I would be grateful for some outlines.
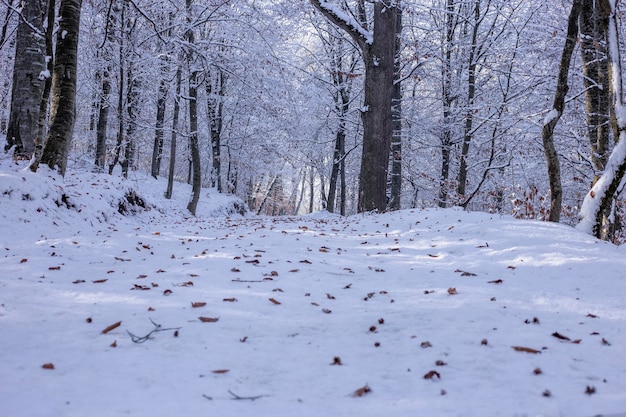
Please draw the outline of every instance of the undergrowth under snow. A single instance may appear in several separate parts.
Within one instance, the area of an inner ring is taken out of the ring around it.
[[[28,173],[4,156],[0,161],[0,354],[0,417],[84,416],[334,416],[542,416],[559,417],[626,416],[626,260],[624,249],[595,239],[566,226],[456,210],[407,210],[389,214],[343,217],[321,213],[306,216],[273,218],[234,214],[234,199],[207,192],[202,196],[196,218],[185,212],[189,188],[177,184],[173,201],[162,198],[166,183],[136,174],[129,180],[70,167],[64,180],[49,172]],[[143,204],[129,204],[128,193],[135,193]]]

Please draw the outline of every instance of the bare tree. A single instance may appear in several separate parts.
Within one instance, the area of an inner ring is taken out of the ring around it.
[[[329,21],[350,35],[360,49],[365,67],[364,94],[364,104],[362,108],[363,132],[363,144],[359,183],[358,212],[377,210],[383,213],[387,208],[387,177],[391,141],[393,134],[392,107],[397,17],[397,2],[386,3],[382,1],[375,1],[372,7],[373,17],[371,31],[365,15],[364,1],[358,1],[356,15],[358,19],[331,2],[320,0],[309,0]]]
[[[13,75],[11,110],[7,133],[7,143],[5,147],[7,151],[13,147],[15,156],[22,159],[30,159],[35,149],[35,142],[42,142],[44,138],[38,138],[39,109],[44,85],[46,65],[44,53],[45,49],[45,33],[43,29],[43,16],[45,16],[46,2],[41,0],[24,0],[22,6],[18,24]]]
[[[193,0],[186,0],[187,21],[188,27],[185,35],[187,43],[187,64],[189,68],[188,89],[189,128],[190,126],[189,140],[191,156],[192,191],[190,200],[187,207],[191,214],[195,216],[201,189],[201,165],[198,138],[198,115],[197,110],[198,88],[198,80],[199,72],[196,61],[196,54],[194,49],[195,37],[193,26],[192,9]]]
[[[571,9],[568,21],[568,29],[559,67],[556,90],[552,109],[548,113],[544,120],[542,132],[542,138],[548,169],[548,176],[550,185],[551,199],[549,221],[555,222],[559,222],[561,213],[562,199],[562,189],[559,157],[553,140],[554,130],[563,113],[565,102],[565,97],[568,91],[568,75],[572,56],[576,43],[578,35],[578,22],[582,5],[582,0],[574,0]]]
[[[66,170],[69,150],[76,116],[77,56],[82,0],[61,0],[59,11],[59,28],[57,34],[54,69],[52,77],[52,84],[50,118],[50,126],[41,162],[47,164],[50,168],[55,169],[63,176]]]
[[[617,143],[610,156],[604,172],[586,196],[580,210],[580,221],[578,228],[599,238],[605,238],[608,234],[605,228],[604,214],[609,210],[615,197],[621,190],[623,179],[626,172],[626,105],[623,94],[622,66],[620,54],[619,42],[618,19],[616,7],[616,0],[599,0],[599,12],[603,15],[608,17],[607,46],[609,63],[610,89],[613,131],[618,132]]]

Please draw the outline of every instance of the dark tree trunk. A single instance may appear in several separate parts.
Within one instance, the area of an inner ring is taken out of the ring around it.
[[[168,200],[172,198],[176,157],[177,135],[179,122],[180,104],[180,97],[182,81],[182,70],[179,63],[176,74],[176,86],[174,102],[172,126],[172,130],[170,146],[170,157],[168,175],[168,183],[165,196]]]
[[[373,6],[373,30],[369,32],[366,24],[364,3],[359,1],[358,15],[361,26],[356,27],[333,9],[319,0],[310,0],[312,4],[334,24],[348,33],[359,46],[363,57],[365,68],[364,95],[364,105],[362,109],[363,131],[363,144],[359,183],[358,212],[377,210],[383,213],[387,208],[387,179],[391,139],[393,134],[392,108],[397,16],[397,4],[388,5],[376,1]]]
[[[97,172],[103,172],[106,164],[106,148],[107,134],[108,118],[110,107],[109,101],[111,89],[110,74],[110,66],[106,65],[101,76],[101,92],[96,131],[96,141],[95,164],[95,168]]]
[[[76,111],[77,52],[78,47],[80,19],[82,0],[61,0],[59,12],[59,25],[56,43],[56,50],[52,86],[52,97],[50,115],[50,127],[41,162],[47,164],[50,168],[55,169],[63,176],[66,170],[68,155],[73,133]]]
[[[447,207],[450,171],[451,154],[453,142],[452,131],[452,125],[453,121],[452,112],[452,105],[454,100],[452,94],[452,51],[453,47],[452,43],[456,24],[456,16],[454,12],[454,0],[447,0],[446,7],[446,36],[444,48],[444,54],[442,86],[443,124],[440,136],[442,158],[440,174],[439,193],[438,205],[443,208]]]
[[[45,2],[40,0],[25,0],[19,18],[17,31],[12,90],[12,97],[10,115],[7,133],[7,143],[5,147],[7,151],[13,147],[15,157],[22,159],[30,159],[34,152],[36,143],[41,143],[43,138],[38,138],[39,129],[38,125],[41,99],[44,85],[46,65],[43,51],[45,51],[45,34],[43,30],[43,17],[45,13]]]
[[[474,100],[476,92],[476,82],[477,62],[479,53],[478,40],[478,33],[480,25],[480,0],[476,0],[474,7],[474,18],[472,31],[471,46],[468,60],[467,99],[467,108],[465,112],[465,121],[464,126],[463,141],[461,149],[459,173],[457,179],[457,193],[460,198],[464,198],[466,193],[467,178],[468,170],[467,160],[469,153],[470,146],[473,136],[473,131]]]
[[[371,44],[365,44],[363,55],[365,64],[364,109],[362,113],[363,125],[363,147],[360,174],[358,208],[359,212],[376,210],[382,212],[387,210],[387,178],[391,140],[393,135],[392,108],[396,35],[397,13],[397,7],[388,8],[381,2],[375,2],[374,7],[374,27],[373,40]]]
[[[54,71],[54,44],[53,40],[54,32],[54,23],[56,16],[55,0],[49,0],[46,18],[47,23],[45,40],[46,50],[46,75],[40,102],[39,113],[37,141],[35,145],[34,155],[32,159],[29,167],[31,171],[36,172],[41,159],[43,155],[43,151],[45,146],[45,140],[47,136],[47,131],[48,111],[52,86],[52,74]]]
[[[583,0],[580,17],[580,41],[583,66],[587,123],[591,152],[591,160],[596,171],[596,178],[605,169],[609,153],[609,133],[610,129],[609,118],[609,89],[608,62],[607,57],[606,42],[607,20],[599,10],[597,3],[593,0]]]
[[[393,91],[393,105],[392,109],[393,125],[393,133],[391,147],[391,180],[390,199],[388,207],[389,211],[395,211],[401,209],[402,175],[402,95],[400,54],[401,50],[402,14],[401,8],[397,10],[397,16],[395,54],[395,60],[394,67],[395,79]]]
[[[201,190],[201,164],[198,137],[197,100],[198,72],[194,67],[195,54],[191,47],[188,49],[187,61],[190,72],[188,83],[189,107],[189,124],[190,128],[189,139],[191,158],[192,190],[192,195],[187,207],[191,214],[195,216]],[[192,0],[186,0],[187,14],[187,23],[191,26],[192,18]],[[195,43],[195,38],[192,26],[187,29],[186,38],[190,46]]]
[[[155,179],[159,177],[163,150],[164,125],[166,106],[168,91],[168,82],[166,78],[167,70],[167,63],[170,61],[165,58],[161,58],[161,62],[162,66],[161,71],[162,77],[159,83],[155,128],[155,135],[151,167],[151,174]]]
[[[215,72],[215,80],[211,79],[213,77],[208,77],[205,86],[207,97],[207,104],[209,124],[209,129],[211,138],[212,160],[212,168],[211,179],[212,187],[216,188],[218,192],[223,192],[221,179],[222,175],[221,168],[221,142],[222,120],[223,99],[225,92],[226,75],[218,68]]]
[[[126,100],[127,115],[126,136],[124,159],[122,163],[122,172],[124,177],[128,178],[128,170],[136,170],[136,148],[137,144],[135,136],[137,125],[138,112],[140,111],[139,102],[139,96],[140,82],[134,73],[134,63],[130,62],[127,68],[127,84],[128,86]]]
[[[562,186],[561,182],[559,157],[554,144],[554,130],[563,112],[565,103],[565,97],[568,91],[568,74],[572,56],[576,43],[578,35],[578,20],[580,15],[582,4],[582,0],[574,0],[571,10],[568,22],[568,31],[559,66],[559,71],[554,99],[553,107],[546,117],[542,131],[542,138],[548,169],[548,175],[551,193],[551,201],[549,219],[547,220],[554,222],[559,222],[562,202]]]
[[[599,12],[599,18],[608,22],[607,29],[607,43],[608,58],[610,62],[609,68],[611,105],[610,103],[612,129],[618,135],[615,139],[617,143],[607,163],[605,171],[592,188],[585,198],[581,207],[581,222],[578,227],[599,238],[606,239],[610,238],[612,233],[607,228],[608,224],[604,216],[610,209],[623,181],[626,169],[626,121],[623,116],[626,112],[626,104],[623,97],[622,62],[620,55],[617,10],[614,10],[608,0],[598,0]]]

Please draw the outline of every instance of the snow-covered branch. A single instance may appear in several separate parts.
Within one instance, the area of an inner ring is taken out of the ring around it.
[[[351,15],[347,13],[331,2],[323,0],[310,0],[313,6],[317,8],[321,13],[333,23],[349,34],[360,45],[373,43],[373,34],[367,30]]]

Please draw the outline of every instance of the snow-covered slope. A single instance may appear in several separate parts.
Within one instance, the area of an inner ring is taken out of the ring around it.
[[[128,180],[71,169],[64,180],[49,173],[26,173],[5,158],[0,161],[0,354],[0,417],[81,416],[362,416],[626,416],[626,259],[623,249],[596,240],[569,227],[457,210],[408,210],[390,214],[342,217],[321,213],[308,216],[275,218],[220,214],[232,203],[215,194],[203,195],[196,219],[185,212],[188,189],[178,185],[174,201],[162,199],[165,183],[138,175]],[[129,190],[134,190],[150,209],[123,216],[117,211]]]

